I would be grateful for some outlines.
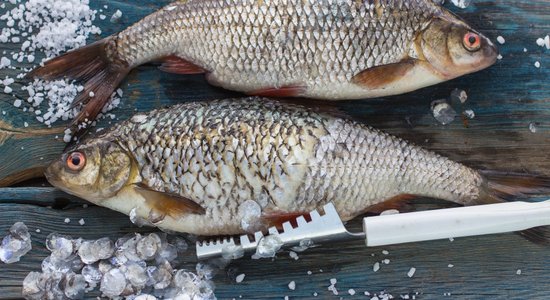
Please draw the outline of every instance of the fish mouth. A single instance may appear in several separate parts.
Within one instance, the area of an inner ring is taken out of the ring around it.
[[[55,162],[48,166],[44,172],[44,175],[47,181],[53,186],[57,188],[59,188],[61,184],[61,180],[58,174],[59,174],[59,163]]]
[[[480,66],[481,64],[480,69],[483,69],[488,67],[496,63],[497,60],[499,55],[499,50],[495,44],[488,38],[484,36],[483,37],[483,55],[484,59],[481,61]]]

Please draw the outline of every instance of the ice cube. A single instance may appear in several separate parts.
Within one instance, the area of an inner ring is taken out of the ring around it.
[[[211,265],[203,263],[197,263],[196,268],[196,274],[202,279],[210,280],[214,277],[215,273],[215,270]]]
[[[66,296],[70,299],[81,299],[83,298],[86,286],[86,281],[83,275],[77,274],[71,272],[71,273],[66,274],[64,282],[64,292]]]
[[[166,260],[170,262],[174,261],[177,257],[178,256],[177,251],[177,247],[174,245],[167,243],[168,242],[163,242],[161,247],[156,258],[158,263],[159,262],[163,260]]]
[[[278,250],[282,247],[283,243],[281,239],[276,235],[268,235],[270,236],[263,237],[258,243],[258,245],[256,251],[255,256],[261,258],[268,258],[275,257],[276,254]]]
[[[241,226],[243,230],[248,232],[251,231],[257,231],[259,228],[259,222],[261,215],[261,208],[259,204],[255,201],[251,200],[244,201],[239,207],[239,215],[241,219]]]
[[[92,264],[99,260],[99,258],[93,250],[93,246],[94,242],[90,241],[83,241],[79,248],[78,249],[78,255],[82,261],[83,263],[88,264],[86,265]]]
[[[14,263],[20,261],[21,257],[28,253],[32,248],[30,234],[26,225],[21,222],[17,222],[9,230],[10,234],[4,237],[0,246],[0,260],[5,263],[9,264]]]
[[[162,241],[156,233],[152,233],[139,240],[136,244],[136,251],[139,258],[143,260],[150,260],[154,258],[157,254],[161,246]]]
[[[23,282],[22,295],[27,299],[43,299],[45,294],[46,286],[46,281],[43,273],[37,272],[30,272],[25,278]]]
[[[118,268],[112,269],[104,275],[101,281],[100,291],[107,297],[115,297],[121,295],[124,290],[125,290],[127,283],[126,279],[122,271]]]
[[[146,285],[148,278],[145,267],[145,264],[141,265],[135,262],[131,262],[121,267],[121,268],[130,284],[138,290],[143,289]]]
[[[114,268],[114,266],[115,265],[111,264],[110,260],[103,260],[99,262],[98,267],[99,271],[103,274],[105,274],[110,271],[110,270]]]
[[[172,272],[173,270],[171,266],[167,261],[164,261],[157,266],[147,267],[148,285],[153,285],[155,289],[163,289],[169,286],[172,279]]]
[[[55,256],[51,255],[47,257],[42,261],[42,271],[45,273],[64,273],[72,271],[75,272],[80,270],[83,265],[80,259],[76,255],[72,255],[65,259],[60,259]]]
[[[118,259],[123,263],[124,259],[132,261],[140,261],[141,259],[137,253],[136,247],[138,243],[143,237],[139,234],[135,234],[130,237],[124,237],[118,240],[115,244],[117,249],[115,254]]]
[[[99,270],[97,267],[91,265],[87,265],[82,269],[81,274],[84,278],[84,279],[92,289],[96,287],[97,285],[101,280],[103,276],[103,275]]]
[[[240,258],[244,256],[244,250],[242,246],[240,245],[233,245],[229,244],[223,246],[221,254],[223,258],[228,260],[232,260]]]
[[[65,236],[54,234],[50,234],[47,238],[46,243],[46,248],[52,252],[52,257],[57,260],[67,260],[75,251],[73,242],[72,238]]]
[[[433,115],[436,120],[442,124],[445,125],[449,124],[454,121],[454,120],[456,116],[456,111],[452,108],[450,104],[448,104],[445,99],[441,100],[437,100],[432,102],[431,105]]]
[[[172,243],[173,244],[176,246],[178,253],[183,253],[187,251],[188,249],[188,245],[185,239],[184,239],[180,237],[175,237]]]

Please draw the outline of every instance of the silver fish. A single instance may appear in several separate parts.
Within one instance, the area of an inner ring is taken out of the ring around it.
[[[491,41],[432,0],[191,0],[175,2],[150,15],[120,33],[52,60],[28,75],[50,79],[68,77],[84,81],[85,88],[74,104],[85,103],[85,108],[76,120],[93,119],[101,110],[115,89],[130,70],[142,64],[157,60],[164,60],[161,70],[182,74],[205,73],[209,82],[215,85],[253,95],[266,96],[301,97],[334,100],[369,98],[404,93],[435,84],[486,68],[495,62],[498,52]]]
[[[381,210],[391,200],[403,199],[410,195],[438,198],[466,205],[499,202],[506,198],[549,191],[550,180],[533,176],[485,174],[352,120],[294,105],[283,104],[274,100],[251,98],[186,104],[139,114],[94,137],[89,138],[65,153],[47,169],[46,176],[54,186],[97,204],[141,219],[165,229],[202,235],[236,234],[261,229],[284,221],[332,202],[343,219],[348,220],[367,211]]]

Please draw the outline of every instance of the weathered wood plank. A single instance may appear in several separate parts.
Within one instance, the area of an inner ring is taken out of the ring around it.
[[[347,292],[351,287],[361,294],[366,290],[372,293],[386,290],[394,295],[419,292],[417,299],[442,299],[444,293],[451,293],[454,299],[544,299],[550,291],[550,284],[547,280],[550,269],[550,254],[545,247],[525,242],[522,238],[513,234],[504,234],[495,236],[456,239],[452,242],[447,240],[387,247],[365,248],[362,242],[329,245],[309,250],[299,255],[300,259],[295,261],[282,252],[275,261],[243,259],[234,262],[215,277],[216,292],[220,299],[238,298],[241,294],[244,299],[281,299],[286,295],[293,297],[311,297],[316,291],[320,298],[337,298],[327,291],[331,278],[336,278],[339,294],[350,298]],[[147,232],[151,230],[137,228],[131,224],[126,216],[98,207],[83,208],[79,207],[63,210],[19,204],[0,204],[0,219],[5,221],[0,222],[0,232],[5,232],[16,219],[28,225],[33,237],[33,250],[18,263],[11,265],[0,265],[0,298],[20,297],[20,285],[28,272],[40,270],[40,262],[48,253],[44,246],[45,237],[53,232],[91,239],[107,236],[116,238],[130,232]],[[194,247],[190,247],[186,255],[181,257],[181,265],[191,269],[194,264]],[[372,269],[373,264],[386,258],[390,259],[389,265],[381,264],[381,269],[375,273]],[[245,280],[238,285],[233,278],[242,273],[246,274]],[[407,277],[407,273],[412,266],[418,270],[412,278]],[[287,286],[290,281],[296,281],[296,291],[290,291]],[[357,221],[349,226],[357,231],[360,225]],[[87,224],[80,226],[77,221],[82,217]],[[72,219],[69,224],[63,223],[66,217]],[[383,255],[381,250],[389,250],[389,255]],[[515,274],[518,269],[522,271],[521,275]],[[307,271],[312,271],[313,275],[307,275]],[[454,264],[452,269],[447,264]],[[38,227],[42,232],[36,233]]]
[[[345,111],[367,123],[477,168],[508,170],[526,170],[550,175],[550,52],[536,45],[535,40],[550,33],[550,2],[543,0],[530,1],[478,0],[465,10],[449,7],[494,40],[499,35],[506,37],[506,44],[500,46],[503,59],[490,69],[407,95],[362,101],[344,101],[338,104]],[[547,299],[550,292],[550,254],[546,248],[529,243],[514,234],[502,235],[403,245],[387,248],[391,262],[374,274],[372,264],[385,258],[380,248],[367,249],[359,242],[334,245],[308,250],[295,262],[282,253],[276,261],[242,259],[233,263],[215,278],[217,296],[222,299],[238,298],[249,299],[280,299],[285,296],[306,298],[317,292],[320,298],[336,298],[327,289],[330,278],[337,278],[340,295],[346,298],[361,298],[362,291],[377,292],[385,289],[394,295],[419,292],[417,299],[442,299],[444,293],[451,293],[454,299]],[[55,232],[88,238],[119,237],[129,232],[150,230],[135,228],[125,216],[94,206],[83,209],[80,201],[48,188],[30,189],[0,189],[0,236],[16,221],[25,221],[33,232],[33,249],[18,265],[0,265],[0,298],[19,298],[21,282],[28,272],[39,269],[41,260],[48,254],[43,244],[48,233]],[[0,93],[0,111],[7,111],[6,116],[0,115],[0,186],[8,186],[16,182],[40,175],[41,169],[64,149],[62,124],[52,129],[43,128],[31,114],[12,107],[13,98]],[[122,106],[115,112],[122,121],[136,110],[145,111],[158,107],[188,101],[236,96],[240,95],[209,86],[202,76],[178,76],[160,73],[155,66],[147,65],[133,71],[123,85],[125,94]],[[119,1],[97,0],[90,4],[96,8],[109,4],[107,15],[120,8],[124,13],[121,23],[100,22],[104,36],[117,32],[170,1]],[[453,104],[459,113],[468,108],[475,111],[477,117],[466,125],[459,119],[447,126],[439,125],[430,114],[430,101],[448,96],[455,87],[465,89],[470,97],[465,105]],[[184,266],[192,267],[194,248],[182,261]],[[242,284],[234,284],[234,276],[241,273],[248,275]],[[26,82],[19,79],[13,86],[17,96],[24,97],[18,88]],[[411,266],[418,269],[413,279],[405,275]],[[531,133],[528,128],[530,122],[537,123],[538,133]],[[286,285],[292,280],[296,281],[296,291],[290,291]],[[13,71],[0,70],[0,77],[16,75]],[[359,294],[351,297],[345,291],[353,287]],[[0,50],[8,50],[18,46],[0,44]],[[82,227],[76,222],[83,217],[87,223]],[[538,60],[543,65],[539,70],[532,65]],[[63,222],[67,216],[72,220],[68,225]],[[351,227],[359,230],[357,219]],[[517,268],[522,270],[522,275],[516,275]],[[99,126],[109,126],[105,120]],[[33,231],[40,227],[41,234]],[[23,122],[31,125],[25,129]]]

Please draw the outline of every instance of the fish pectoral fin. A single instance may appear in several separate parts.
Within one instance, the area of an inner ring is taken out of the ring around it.
[[[162,59],[162,63],[159,69],[165,72],[175,74],[189,75],[196,74],[204,74],[208,71],[201,67],[175,55],[171,55]]]
[[[205,209],[194,201],[184,197],[175,194],[156,191],[142,184],[138,184],[134,186],[135,191],[146,199],[147,203],[156,214],[162,216],[167,215],[175,218],[185,214],[198,214],[200,215],[205,214]]]
[[[352,83],[371,89],[381,89],[398,80],[404,77],[407,73],[413,69],[418,62],[418,60],[408,58],[401,61],[401,62],[373,67],[362,71],[354,76],[351,80]]]
[[[416,195],[406,194],[401,194],[396,196],[395,196],[386,200],[382,202],[369,207],[364,211],[368,213],[379,214],[385,211],[393,209],[397,210],[400,212],[409,212],[415,210],[411,206],[409,201],[418,197]]]
[[[296,219],[302,215],[308,222],[312,220],[308,212],[279,212],[275,211],[273,212],[265,212],[261,219],[263,224],[267,227],[275,227],[278,229],[282,229],[282,224],[286,222],[290,222],[293,227],[297,227],[297,223]]]
[[[269,87],[249,92],[246,93],[251,96],[270,97],[297,97],[303,95],[308,87],[301,85],[288,85],[290,86],[285,86],[277,88],[275,87]]]

